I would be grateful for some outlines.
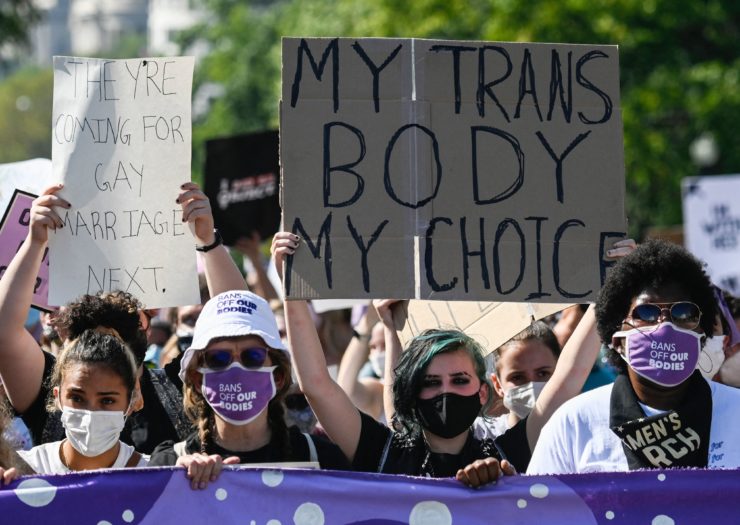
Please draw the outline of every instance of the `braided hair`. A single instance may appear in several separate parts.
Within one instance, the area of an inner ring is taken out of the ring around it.
[[[284,460],[290,457],[291,452],[289,434],[284,415],[283,400],[292,383],[290,360],[286,353],[280,350],[268,348],[268,354],[276,370],[274,371],[276,384],[282,380],[282,385],[267,405],[268,424],[271,432],[271,442],[279,453],[279,457]],[[214,443],[215,413],[200,391],[200,385],[201,375],[196,370],[202,363],[202,352],[198,353],[189,366],[183,389],[183,404],[186,415],[197,429],[202,453],[206,454],[210,445]]]

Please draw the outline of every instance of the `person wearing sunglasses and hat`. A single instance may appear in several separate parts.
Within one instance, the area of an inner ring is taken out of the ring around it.
[[[706,339],[712,335],[717,309],[711,284],[699,261],[681,247],[664,241],[650,240],[614,265],[607,277],[596,304],[597,327],[602,342],[609,345],[612,363],[620,372],[614,383],[578,396],[560,407],[543,429],[527,470],[527,474],[547,474],[622,471],[650,468],[740,468],[740,421],[735,417],[740,401],[740,391],[705,379],[697,367]]]
[[[192,344],[182,356],[180,376],[184,384],[184,406],[186,414],[197,429],[185,440],[177,443],[167,441],[157,446],[151,456],[150,466],[180,465],[187,467],[193,488],[203,488],[219,474],[223,464],[247,463],[316,462],[323,468],[339,469],[348,468],[348,462],[337,446],[322,438],[302,433],[295,427],[286,427],[282,401],[292,383],[290,356],[280,337],[276,321],[268,303],[254,293],[237,290],[218,294],[206,303],[195,325]]]

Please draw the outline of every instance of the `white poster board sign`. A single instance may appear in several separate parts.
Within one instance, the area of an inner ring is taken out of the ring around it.
[[[683,204],[685,243],[687,248],[697,257],[707,263],[707,271],[714,284],[736,295],[740,294],[740,199],[740,175],[688,177],[683,182]]]
[[[50,305],[61,305],[83,294],[122,290],[133,294],[149,308],[199,303],[194,239],[182,217],[181,207],[175,202],[181,184],[190,181],[191,137],[191,101],[193,57],[111,60],[70,57],[54,57],[54,100],[52,120],[52,159],[54,180],[65,183],[60,195],[71,203],[71,209],[59,211],[65,226],[50,236]]]
[[[48,186],[51,185],[52,177],[52,165],[50,159],[39,158],[6,164],[0,164],[0,214],[7,209],[16,190],[19,190],[38,195]]]

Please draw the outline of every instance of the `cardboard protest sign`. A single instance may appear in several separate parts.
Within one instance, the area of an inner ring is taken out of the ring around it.
[[[30,210],[32,202],[37,196],[17,189],[11,197],[0,222],[0,278],[1,280],[7,268],[27,236],[30,219]],[[49,311],[48,298],[48,278],[49,270],[48,247],[42,261],[34,286],[32,301],[32,306],[40,310]]]
[[[276,131],[263,132],[207,141],[206,148],[205,181],[204,190],[211,201],[215,222],[223,237],[225,244],[232,245],[241,237],[251,237],[254,232],[258,233],[261,239],[267,239],[277,232],[280,224],[278,135]]]
[[[620,105],[618,49],[613,46],[438,41],[410,39],[283,39],[283,76],[280,135],[284,228],[300,235],[306,242],[286,266],[286,297],[291,298],[367,298],[371,297],[554,302],[594,300],[608,266],[602,254],[615,241],[625,236],[623,143]]]
[[[740,293],[740,210],[740,204],[737,198],[740,193],[740,174],[720,176],[690,177],[683,180],[683,206],[685,239],[686,247],[697,257],[707,263],[707,273],[715,284],[736,295]]]
[[[458,301],[454,302],[412,300],[404,304],[404,325],[399,331],[399,336],[404,347],[413,338],[426,329],[435,328],[456,328],[471,336],[483,346],[486,355],[490,353],[523,330],[533,322],[558,312],[572,305],[570,304],[544,303],[507,303]]]
[[[121,289],[133,294],[149,308],[200,303],[196,273],[195,241],[182,219],[181,207],[175,202],[181,184],[190,181],[192,57],[115,60],[63,57],[54,57],[54,101],[52,123],[52,156],[54,177],[65,185],[60,195],[71,203],[72,209],[59,211],[65,226],[50,236],[50,281],[49,300],[52,305],[62,304],[82,294]]]

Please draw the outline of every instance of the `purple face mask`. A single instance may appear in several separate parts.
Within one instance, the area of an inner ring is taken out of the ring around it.
[[[665,322],[654,326],[617,332],[613,336],[613,338],[625,337],[623,358],[637,374],[659,385],[670,387],[677,386],[689,378],[696,369],[701,349],[701,341],[702,335],[690,330],[680,328],[669,322]]]
[[[198,369],[203,374],[202,385],[202,395],[218,416],[224,420],[235,425],[243,425],[249,423],[262,413],[276,393],[276,388],[273,372],[277,367],[264,367],[257,369],[246,369],[240,363],[234,362],[224,370],[216,371],[205,368]]]

